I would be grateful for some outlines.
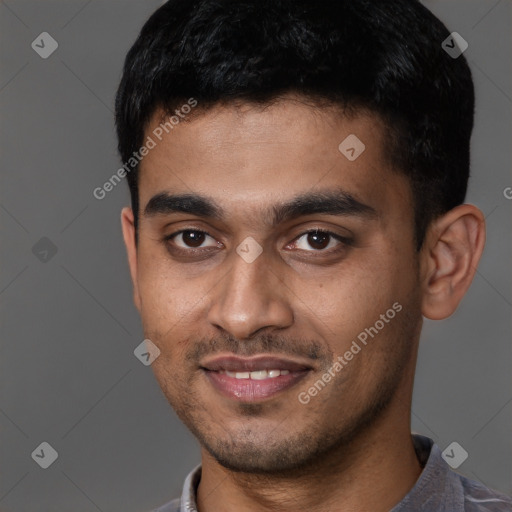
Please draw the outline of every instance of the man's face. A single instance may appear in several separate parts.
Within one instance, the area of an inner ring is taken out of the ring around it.
[[[388,168],[383,126],[375,116],[361,115],[351,119],[330,111],[320,111],[289,99],[263,109],[252,107],[217,107],[177,126],[142,160],[139,181],[139,244],[132,270],[135,282],[135,300],[141,314],[145,334],[162,352],[152,365],[159,383],[170,404],[211,455],[228,468],[254,472],[274,472],[301,467],[360,433],[398,400],[409,397],[421,320],[418,260],[414,247],[413,209],[409,180]],[[351,160],[337,147],[352,133],[365,145],[364,153]],[[161,194],[199,196],[217,206],[217,213],[190,200],[173,202]],[[145,134],[149,136],[161,121],[155,114]],[[279,208],[299,197],[303,199],[298,208]]]

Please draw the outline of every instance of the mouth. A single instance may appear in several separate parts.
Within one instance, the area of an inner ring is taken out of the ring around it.
[[[240,402],[256,402],[268,399],[292,387],[305,377],[313,368],[302,362],[279,357],[261,356],[250,358],[243,358],[235,356],[226,356],[204,361],[200,366],[212,386],[224,396]]]

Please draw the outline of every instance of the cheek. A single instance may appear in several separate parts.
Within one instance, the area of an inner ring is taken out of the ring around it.
[[[172,266],[165,257],[152,255],[148,251],[139,260],[138,284],[141,301],[141,316],[145,336],[150,339],[159,347],[161,354],[153,364],[158,377],[167,381],[171,382],[171,376],[166,369],[172,370],[172,374],[182,371],[185,366],[185,355],[190,342],[195,340],[200,333],[200,319],[204,318],[206,314],[203,310],[205,302],[200,299],[207,295],[208,287],[206,282],[185,278],[182,271],[176,265]]]
[[[146,250],[141,249],[139,258],[138,273],[138,288],[141,301],[141,314],[144,325],[152,329],[160,330],[161,326],[167,324],[167,329],[173,324],[173,320],[184,316],[192,305],[191,289],[173,267],[162,255]]]
[[[358,325],[363,321],[368,319],[372,311],[378,311],[389,302],[389,297],[396,295],[396,287],[397,281],[395,271],[377,262],[370,262],[354,258],[352,262],[347,261],[337,269],[309,283],[303,282],[296,288],[297,304],[304,303],[319,319],[328,324],[338,324],[342,326]]]
[[[394,316],[393,304],[397,303],[403,307],[411,301],[411,295],[415,288],[415,269],[412,260],[400,259],[396,250],[391,248],[381,251],[368,251],[369,257],[354,258],[345,262],[338,271],[319,279],[310,286],[302,286],[296,306],[300,307],[296,318],[309,318],[316,332],[326,339],[334,353],[344,353],[359,334],[375,324],[384,315],[389,322],[385,324],[387,332],[392,330],[388,327],[395,322],[387,316]],[[385,315],[390,309],[390,315]]]

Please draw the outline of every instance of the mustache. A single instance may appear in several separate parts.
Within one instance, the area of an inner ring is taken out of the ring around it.
[[[328,361],[332,360],[333,354],[323,345],[314,340],[302,338],[298,338],[292,339],[274,334],[263,334],[259,336],[241,341],[230,335],[228,334],[214,338],[210,338],[195,342],[190,348],[186,355],[187,361],[197,364],[204,357],[227,352],[243,357],[249,357],[261,354],[277,354],[282,355],[297,356],[315,361]]]

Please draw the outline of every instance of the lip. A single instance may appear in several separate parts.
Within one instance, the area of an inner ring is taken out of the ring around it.
[[[201,368],[211,371],[219,371],[223,370],[232,371],[253,371],[275,369],[288,370],[290,373],[313,369],[310,365],[282,357],[268,356],[259,356],[248,358],[241,357],[232,355],[233,356],[223,356],[214,358],[207,360],[200,364]]]
[[[267,356],[260,356],[249,358],[243,358],[235,356],[224,356],[205,361],[201,365],[201,369],[212,386],[225,397],[241,402],[258,402],[270,399],[294,386],[308,375],[312,369],[311,365],[281,357]],[[238,372],[247,372],[272,369],[287,370],[287,374],[262,380],[240,379],[228,375],[223,371]]]

